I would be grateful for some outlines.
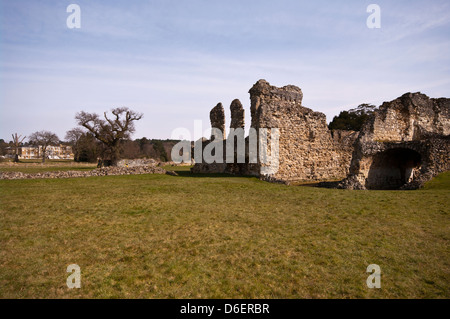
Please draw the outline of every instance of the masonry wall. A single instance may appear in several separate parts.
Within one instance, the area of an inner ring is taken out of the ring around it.
[[[368,137],[362,140],[369,140],[385,142],[396,141],[408,141],[419,140],[425,138],[430,134],[446,136],[450,134],[450,99],[443,98],[437,99],[431,99],[426,95],[419,93],[408,93],[390,102],[384,102],[376,113],[374,118],[364,130],[364,136]]]
[[[250,89],[251,113],[251,127],[258,130],[262,128],[276,128],[280,129],[279,150],[279,167],[277,172],[269,176],[261,176],[261,164],[229,164],[225,165],[198,163],[194,167],[192,171],[198,173],[226,173],[252,175],[256,175],[269,180],[285,182],[316,181],[344,178],[348,174],[353,148],[353,143],[357,136],[357,132],[347,132],[339,131],[331,132],[328,128],[325,115],[302,106],[303,93],[300,88],[290,85],[280,88],[270,85],[266,80],[260,80]],[[223,127],[221,105],[213,108],[211,120],[212,124]],[[232,114],[244,114],[240,104],[234,100],[231,106]],[[238,123],[233,126],[243,127],[243,121],[232,119],[231,123]]]
[[[352,189],[386,189],[395,188],[412,189],[421,187],[424,183],[440,173],[450,169],[450,99],[443,98],[437,99],[431,99],[422,93],[408,93],[390,102],[385,102],[363,126],[355,145],[355,149],[351,163],[349,176],[341,182],[340,187]]]
[[[280,88],[272,86],[264,80],[259,80],[249,92],[251,101],[252,127],[257,128],[280,128],[279,157],[280,161],[278,172],[272,177],[278,180],[291,182],[302,181],[315,181],[335,179],[341,179],[347,175],[350,163],[353,143],[356,137],[356,133],[352,132],[347,133],[335,132],[335,137],[328,128],[325,115],[302,106],[303,95],[300,88],[290,85]]]

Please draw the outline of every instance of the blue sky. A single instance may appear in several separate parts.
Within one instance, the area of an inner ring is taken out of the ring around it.
[[[183,127],[193,130],[194,119],[204,120],[204,130],[209,127],[209,110],[219,102],[224,104],[229,125],[229,104],[238,97],[246,108],[246,123],[250,123],[248,90],[261,77],[276,86],[298,85],[304,93],[303,105],[326,114],[328,122],[342,110],[352,108],[362,103],[382,104],[405,93],[420,91],[432,97],[450,97],[450,1],[359,1],[339,0],[335,1],[193,0],[126,1],[76,0],[22,0],[12,1],[0,0],[0,137],[10,141],[11,133],[28,134],[43,129],[54,131],[62,140],[66,131],[76,126],[74,114],[81,110],[100,113],[113,107],[127,106],[144,114],[133,137],[170,138],[173,129]],[[81,29],[67,29],[67,5],[77,3],[81,9]],[[377,3],[381,9],[381,29],[367,29],[367,5]]]

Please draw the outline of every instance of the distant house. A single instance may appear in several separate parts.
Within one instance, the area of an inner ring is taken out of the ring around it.
[[[74,160],[74,155],[72,149],[72,147],[68,145],[64,145],[60,144],[59,146],[48,146],[46,150],[46,158],[51,159],[61,159]],[[18,148],[19,159],[38,159],[42,158],[42,146],[23,146]],[[15,147],[8,147],[7,150],[9,157],[14,157],[15,153]]]
[[[35,147],[19,147],[18,151],[19,157],[19,159],[32,159],[39,158],[39,148]]]

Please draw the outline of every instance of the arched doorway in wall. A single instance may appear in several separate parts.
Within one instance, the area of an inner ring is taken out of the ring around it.
[[[413,150],[405,148],[394,148],[379,153],[374,156],[372,164],[369,170],[366,187],[369,189],[398,189],[412,180],[414,176],[414,171],[418,169],[423,161],[420,154]]]

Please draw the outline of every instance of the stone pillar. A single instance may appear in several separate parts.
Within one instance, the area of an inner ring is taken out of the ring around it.
[[[233,100],[230,106],[231,114],[231,121],[230,128],[234,128],[235,129],[240,128],[244,128],[245,126],[245,122],[244,117],[245,119],[245,114],[244,109],[241,103],[238,99],[234,99],[236,100]]]
[[[256,82],[253,87],[249,90],[251,103],[250,111],[251,113],[251,128],[259,128],[260,105],[264,96],[269,95],[270,84],[266,81],[262,79]]]
[[[222,139],[225,139],[225,114],[224,109],[222,103],[218,103],[211,111],[210,113],[210,117],[211,125],[212,129],[217,128],[215,129],[220,129],[222,133]]]
[[[303,94],[300,88],[292,85],[288,85],[280,88],[274,86],[262,79],[255,83],[253,87],[249,90],[251,103],[251,128],[270,127],[267,122],[274,117],[272,113],[276,110],[286,113],[283,111],[293,107],[300,108],[302,102]]]

